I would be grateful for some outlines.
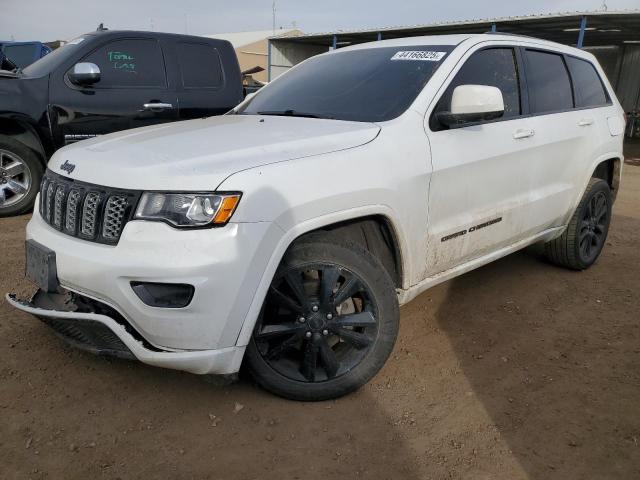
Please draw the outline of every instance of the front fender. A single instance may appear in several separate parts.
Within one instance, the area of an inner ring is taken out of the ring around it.
[[[258,285],[236,342],[236,346],[246,346],[250,340],[251,335],[263,304],[270,285],[278,267],[287,250],[295,240],[305,234],[331,225],[349,220],[380,215],[389,220],[395,231],[400,250],[400,254],[403,259],[407,248],[405,238],[399,233],[394,225],[393,220],[395,213],[390,207],[383,205],[370,205],[337,212],[328,213],[296,224],[291,228],[284,231],[272,253]]]

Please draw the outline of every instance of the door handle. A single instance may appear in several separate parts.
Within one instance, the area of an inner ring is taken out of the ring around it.
[[[592,118],[582,118],[578,123],[579,126],[588,126],[593,124],[594,123],[594,119]]]
[[[517,129],[513,134],[513,138],[516,139],[522,139],[534,136],[535,132],[533,129]]]
[[[161,103],[157,102],[159,103],[147,103],[143,104],[143,108],[146,110],[160,110],[169,109],[173,108],[173,105],[169,103]]]

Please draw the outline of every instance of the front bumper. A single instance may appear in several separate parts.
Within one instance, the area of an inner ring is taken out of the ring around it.
[[[6,301],[15,308],[38,317],[50,326],[62,337],[74,346],[98,354],[114,355],[121,358],[136,359],[149,365],[185,371],[196,374],[207,374],[228,375],[236,373],[240,367],[244,353],[245,347],[232,347],[223,349],[192,351],[166,351],[151,348],[127,330],[125,325],[106,315],[97,313],[68,311],[61,307],[38,300],[38,294],[30,301],[17,300],[14,295],[6,294]]]
[[[210,351],[235,347],[242,327],[247,318],[247,314],[270,258],[283,232],[274,223],[231,223],[223,228],[196,230],[177,230],[163,223],[140,221],[132,221],[126,224],[117,246],[102,245],[71,237],[54,229],[43,220],[36,209],[27,227],[27,239],[32,239],[55,252],[59,284],[65,289],[103,303],[114,309],[152,346],[162,350],[199,350]],[[145,305],[131,288],[131,281],[184,284],[195,286],[195,293],[190,304],[183,308],[161,308]]]

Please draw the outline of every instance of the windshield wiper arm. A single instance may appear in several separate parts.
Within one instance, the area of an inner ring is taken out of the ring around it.
[[[258,115],[277,116],[287,116],[296,117],[313,118],[332,119],[332,117],[321,115],[303,112],[296,111],[292,109],[286,109],[288,110],[274,111],[258,111],[257,113]]]

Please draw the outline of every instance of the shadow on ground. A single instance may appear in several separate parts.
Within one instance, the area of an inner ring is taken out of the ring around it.
[[[640,228],[640,220],[617,216],[604,254],[593,268],[584,272],[570,272],[547,264],[531,252],[519,253],[453,280],[442,291],[435,318],[440,329],[445,332],[457,357],[459,367],[515,460],[521,466],[523,475],[531,479],[640,478],[640,347],[638,280],[640,253],[634,240]],[[499,478],[516,478],[499,470],[491,472]]]

